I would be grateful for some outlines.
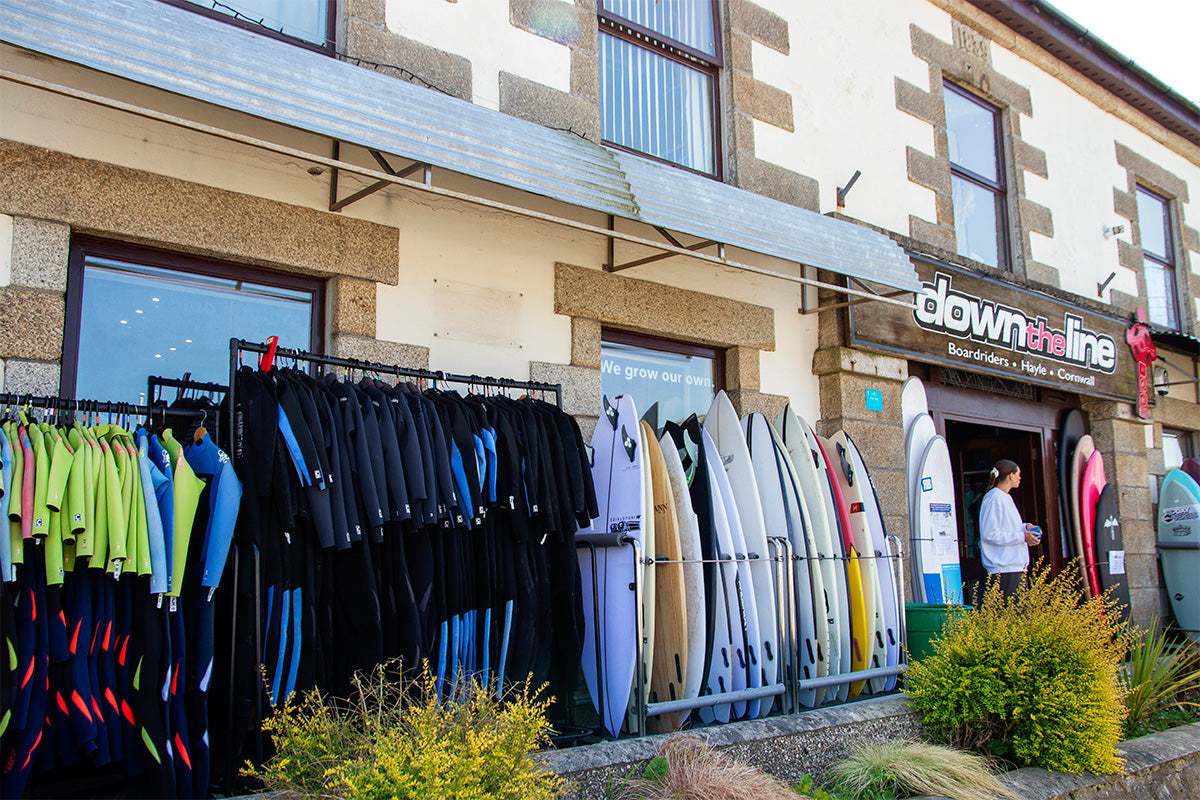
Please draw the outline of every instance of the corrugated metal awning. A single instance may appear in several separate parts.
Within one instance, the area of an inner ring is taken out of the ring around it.
[[[824,216],[507,115],[153,0],[27,0],[0,7],[0,40],[119,77],[363,147],[397,155],[574,205],[902,290],[915,291],[921,286],[903,250],[888,237],[857,225]]]

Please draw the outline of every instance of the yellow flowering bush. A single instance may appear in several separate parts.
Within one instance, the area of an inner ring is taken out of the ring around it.
[[[435,797],[450,800],[551,800],[562,790],[562,779],[527,756],[548,742],[549,726],[545,714],[549,701],[527,687],[498,701],[494,691],[473,681],[460,679],[456,694],[437,697],[435,680],[427,669],[415,684],[405,687],[395,680],[384,665],[367,677],[356,677],[354,697],[348,702],[337,702],[318,692],[285,706],[263,725],[274,741],[275,755],[259,769],[248,766],[244,773],[260,778],[268,789],[291,795],[400,800]]]
[[[1093,598],[1081,590],[1077,569],[1066,568],[1055,578],[1040,562],[1017,595],[1006,600],[994,583],[985,594],[981,607],[949,621],[931,656],[909,665],[905,690],[922,716],[923,725],[931,735],[957,746],[993,754],[1020,764],[1036,765],[1056,771],[1108,773],[1122,770],[1122,761],[1116,750],[1126,712],[1117,671],[1137,633],[1122,621],[1116,602],[1107,597]]]

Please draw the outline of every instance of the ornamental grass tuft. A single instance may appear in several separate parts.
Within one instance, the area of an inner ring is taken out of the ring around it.
[[[938,740],[998,757],[1019,765],[1037,765],[1054,771],[1108,773],[1122,771],[1123,762],[1117,750],[1126,713],[1118,672],[1137,632],[1123,622],[1116,602],[1109,597],[1090,598],[1081,587],[1077,569],[1067,567],[1056,578],[1040,561],[1016,595],[1006,600],[995,583],[988,588],[980,607],[948,622],[942,637],[933,643],[933,655],[910,664],[904,688],[921,715],[925,730]]]
[[[897,798],[918,795],[931,795],[959,800],[1020,800],[989,771],[986,759],[977,754],[919,741],[866,742],[856,748],[845,760],[834,763],[825,774],[824,781],[839,800],[864,800],[868,798],[891,797]]]

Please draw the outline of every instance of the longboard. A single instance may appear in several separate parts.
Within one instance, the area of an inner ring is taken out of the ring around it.
[[[1101,590],[1110,594],[1122,610],[1122,620],[1128,623],[1130,612],[1130,594],[1125,566],[1125,554],[1122,531],[1118,513],[1116,487],[1110,483],[1102,490],[1097,503],[1095,515],[1095,548],[1094,559],[1097,563]]]
[[[912,376],[906,379],[902,387],[901,398],[901,404],[903,431],[906,435],[912,422],[917,416],[928,413],[928,403],[924,384],[919,378]]]
[[[683,698],[694,698],[699,696],[704,674],[706,647],[706,611],[708,604],[705,596],[699,523],[692,505],[687,477],[673,440],[669,434],[664,434],[660,442],[666,472],[669,478],[679,535],[686,615],[687,646]],[[675,729],[681,726],[688,714],[680,714]],[[665,720],[670,715],[662,715]]]
[[[859,559],[858,545],[855,540],[854,528],[841,487],[840,470],[830,459],[831,443],[821,437],[815,437],[819,453],[824,464],[839,524],[843,550],[846,555],[851,616],[852,671],[861,671],[870,668],[875,627],[877,623],[875,596],[877,580]],[[849,697],[854,699],[862,690],[866,681],[860,680],[850,684]]]
[[[1085,554],[1086,569],[1089,589],[1093,596],[1098,596],[1102,591],[1099,578],[1099,572],[1096,562],[1096,532],[1095,528],[1097,504],[1101,493],[1107,482],[1102,457],[1099,452],[1094,452],[1088,459],[1083,471],[1081,482],[1080,507],[1082,525],[1083,545],[1081,552]]]
[[[1057,451],[1057,466],[1060,506],[1063,532],[1062,539],[1064,558],[1069,559],[1079,555],[1075,548],[1074,538],[1070,531],[1070,522],[1072,518],[1071,469],[1073,454],[1081,438],[1087,433],[1081,412],[1072,408],[1064,415],[1059,435]]]
[[[912,574],[915,601],[923,603],[928,602],[924,581],[923,549],[921,545],[921,525],[919,517],[920,501],[920,480],[921,460],[930,442],[938,435],[933,420],[928,414],[922,413],[913,419],[907,427],[905,437],[906,467],[906,482],[908,494],[909,512],[910,569]]]
[[[957,515],[951,464],[947,444],[941,436],[935,436],[926,447],[919,462],[914,508],[918,527],[914,551],[919,547],[921,551],[921,582],[926,603],[962,605],[963,600],[957,536]]]
[[[1092,436],[1084,434],[1079,440],[1072,455],[1070,487],[1071,511],[1071,531],[1083,590],[1088,592],[1090,583],[1086,563],[1083,535],[1083,528],[1081,508],[1081,500],[1082,482],[1084,467],[1095,451]]]
[[[871,539],[875,564],[881,590],[880,601],[884,626],[882,631],[885,654],[884,665],[891,667],[899,664],[902,609],[899,603],[894,566],[887,541],[887,533],[874,484],[860,452],[849,435],[843,431],[836,434],[833,438],[836,447],[846,451],[852,471],[847,477],[853,491],[858,493]],[[896,676],[872,681],[874,691],[889,691],[895,688]]]
[[[638,457],[642,464],[644,508],[642,531],[643,584],[641,613],[643,625],[641,674],[643,691],[641,698],[635,691],[631,696],[627,716],[628,730],[635,730],[637,722],[637,703],[648,697],[654,662],[656,634],[656,596],[657,568],[647,562],[654,558],[656,551],[656,518],[653,512],[653,486],[649,455],[649,448],[645,446],[647,436],[654,438],[653,430],[643,417],[639,424],[643,446],[638,449]],[[635,681],[634,690],[638,689]]]
[[[719,391],[710,406],[704,423],[720,453],[736,508],[745,547],[738,555],[745,554],[745,561],[739,560],[739,575],[749,574],[751,580],[742,579],[743,593],[748,585],[754,591],[746,600],[753,603],[757,636],[753,636],[747,626],[747,643],[751,669],[757,671],[748,679],[751,687],[774,685],[778,679],[778,631],[773,572],[759,491],[744,432],[732,404],[724,391]],[[751,718],[765,716],[774,704],[773,698],[748,701],[748,714]],[[731,524],[731,530],[737,545],[737,528]]]
[[[688,651],[688,636],[684,566],[679,526],[669,474],[663,452],[651,426],[643,420],[642,427],[644,449],[650,466],[652,515],[654,522],[654,552],[646,554],[655,562],[647,571],[655,573],[655,594],[645,596],[654,620],[653,648],[654,652],[649,682],[648,702],[682,699],[685,693]],[[680,728],[683,714],[676,713],[647,718],[647,728],[653,732],[667,732]]]
[[[1167,590],[1177,626],[1194,641],[1200,643],[1200,577],[1200,484],[1182,469],[1174,469],[1166,475],[1160,492],[1157,525],[1157,546]]]
[[[741,421],[755,474],[764,520],[769,535],[787,539],[797,557],[793,562],[793,584],[790,588],[795,597],[791,607],[796,616],[798,667],[801,680],[818,677],[818,660],[824,660],[817,638],[812,578],[803,521],[798,500],[792,491],[789,469],[780,463],[771,426],[760,412],[745,416]],[[815,691],[802,692],[801,703],[810,707],[815,706]],[[781,587],[781,596],[785,597],[789,587]],[[812,568],[819,582],[819,571],[814,564]],[[822,620],[826,611],[821,608]]]
[[[582,668],[589,693],[608,734],[617,738],[629,703],[636,666],[636,602],[632,585],[642,567],[636,563],[633,546],[596,546],[594,572],[590,548],[579,548],[582,595],[584,599],[585,620]],[[604,415],[599,419],[591,441],[595,461],[592,469],[599,514],[590,528],[577,532],[577,540],[587,541],[589,535],[608,538],[612,534],[641,540],[644,514],[645,488],[640,455],[641,433],[633,399],[624,394],[616,398],[616,406],[603,399]],[[596,591],[596,606],[590,601]],[[594,656],[599,651],[599,665]]]
[[[810,556],[815,552],[823,586],[828,629],[828,675],[838,675],[850,672],[850,625],[846,568],[843,562],[836,522],[828,511],[832,508],[832,497],[824,478],[818,470],[819,458],[809,444],[811,434],[806,423],[795,415],[789,404],[774,424],[780,440],[787,452],[800,490],[808,532],[813,540]],[[829,689],[821,700],[847,699],[848,685],[844,684]]]

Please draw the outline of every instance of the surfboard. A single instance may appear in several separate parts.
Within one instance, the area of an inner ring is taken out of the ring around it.
[[[1085,465],[1095,451],[1094,444],[1091,436],[1086,434],[1080,438],[1072,455],[1071,472],[1071,529],[1082,588],[1088,592],[1090,584],[1086,562],[1083,538],[1083,527],[1081,509],[1082,478]]]
[[[914,376],[910,376],[905,381],[902,387],[901,398],[901,404],[903,431],[906,435],[913,420],[920,415],[928,413],[928,403],[924,384],[920,379]]]
[[[582,668],[590,696],[609,735],[617,738],[628,706],[636,668],[636,620],[638,611],[631,586],[642,567],[636,563],[633,546],[596,546],[594,569],[589,548],[580,548],[579,553],[585,620]],[[645,485],[642,473],[641,433],[634,401],[627,394],[616,398],[616,406],[603,399],[604,414],[599,420],[591,441],[595,459],[592,472],[600,514],[590,528],[577,532],[577,539],[587,541],[589,536],[623,535],[641,541],[645,506]],[[596,609],[588,602],[594,589],[597,600]],[[599,650],[599,665],[593,655]]]
[[[1122,531],[1118,513],[1116,487],[1110,483],[1101,491],[1096,508],[1094,529],[1096,548],[1094,558],[1097,563],[1101,589],[1110,594],[1122,609],[1122,620],[1128,623],[1130,612],[1130,595],[1125,566],[1125,554]]]
[[[906,476],[909,506],[909,542],[910,564],[915,602],[924,603],[933,602],[927,599],[924,581],[925,568],[922,559],[924,550],[921,546],[921,523],[919,517],[921,486],[920,476],[921,460],[930,442],[938,435],[932,418],[927,414],[919,414],[908,426],[905,437],[906,465]]]
[[[682,566],[686,620],[687,644],[683,698],[698,698],[703,680],[706,649],[706,611],[708,604],[705,596],[699,523],[692,505],[686,474],[673,440],[669,434],[664,434],[660,442],[666,472],[669,478],[678,529]],[[687,712],[679,715],[677,730],[688,717]]]
[[[796,416],[789,404],[774,423],[780,442],[787,452],[802,498],[807,533],[813,538],[808,557],[816,557],[821,577],[827,614],[828,640],[827,659],[829,676],[850,672],[850,626],[846,568],[841,560],[840,538],[827,509],[832,507],[832,498],[828,488],[822,488],[825,479],[817,470],[819,459],[809,445],[810,434],[807,423]],[[847,699],[848,684],[831,687],[817,702]]]
[[[1183,460],[1180,468],[1191,477],[1200,484],[1200,460],[1194,457],[1190,457]]]
[[[657,565],[644,564],[655,557],[657,551],[656,532],[656,516],[653,510],[653,479],[650,462],[650,448],[645,444],[646,437],[655,438],[653,429],[642,419],[639,423],[642,440],[639,455],[642,461],[642,471],[644,482],[644,505],[642,555],[644,560],[642,605],[643,627],[643,670],[642,674],[644,697],[648,697],[650,682],[653,673],[656,633],[656,623]],[[637,709],[635,703],[639,701],[635,694],[630,703],[630,730],[635,729]]]
[[[763,673],[760,663],[760,650],[763,640],[758,614],[755,586],[738,505],[728,476],[720,467],[722,462],[719,449],[705,426],[705,444],[708,461],[715,475],[715,483],[725,509],[732,550],[736,560],[736,604],[731,605],[731,627],[735,650],[731,686],[734,691],[747,688],[760,688],[763,684]],[[750,701],[738,701],[732,704],[731,712],[735,718],[757,717],[762,702]],[[737,632],[739,615],[742,638],[742,648],[739,652]]]
[[[1095,556],[1097,551],[1095,525],[1097,504],[1101,493],[1107,482],[1105,474],[1102,456],[1099,452],[1094,452],[1088,459],[1083,471],[1081,482],[1080,504],[1083,538],[1083,547],[1081,551],[1086,554],[1088,585],[1093,596],[1098,596],[1102,591],[1099,578],[1099,572]]]
[[[706,468],[713,509],[713,524],[717,545],[720,598],[717,611],[717,629],[724,645],[720,650],[715,649],[710,660],[710,670],[706,686],[708,693],[728,692],[746,688],[748,678],[746,648],[746,603],[743,598],[731,522],[737,522],[736,509],[731,512],[732,498],[724,473],[720,466],[719,455],[707,432],[701,427],[702,445],[706,455]],[[738,704],[727,703],[700,709],[700,718],[707,723],[717,721],[728,722],[731,717],[739,717],[745,714],[745,701]],[[752,615],[754,610],[751,602],[748,609]]]
[[[654,552],[648,555],[656,562],[646,571],[655,573],[656,594],[652,597],[647,594],[647,601],[652,603],[654,623],[654,654],[649,681],[648,702],[682,699],[685,694],[688,648],[688,638],[685,581],[681,540],[672,487],[663,452],[651,426],[642,420],[643,442],[650,468],[654,527]],[[666,732],[677,730],[682,722],[682,713],[648,717],[647,728],[652,732]]]
[[[1064,415],[1059,434],[1057,453],[1057,465],[1062,532],[1063,555],[1066,560],[1078,556],[1073,536],[1070,531],[1070,522],[1072,518],[1071,469],[1073,454],[1080,439],[1087,433],[1081,412],[1072,408]]]
[[[956,503],[949,452],[944,438],[937,436],[926,446],[920,460],[915,508],[918,524],[918,535],[913,549],[921,548],[922,583],[926,603],[963,604],[961,569],[959,564]]]
[[[882,635],[885,653],[884,666],[895,666],[899,665],[902,609],[896,587],[896,575],[887,540],[887,533],[874,484],[864,459],[849,434],[842,431],[833,436],[835,447],[845,449],[852,470],[847,475],[851,490],[858,493],[863,508],[875,559],[875,565],[881,590],[880,602],[884,624]],[[895,688],[896,676],[876,679],[871,683],[874,691],[889,691]]]
[[[751,636],[747,627],[747,643],[751,666],[758,673],[750,678],[749,686],[769,686],[778,682],[778,629],[773,570],[759,491],[744,432],[732,404],[724,391],[718,391],[703,422],[717,447],[726,472],[745,544],[745,561],[739,560],[739,575],[749,574],[750,582],[742,578],[743,593],[748,585],[754,592],[748,599],[754,604],[758,636]],[[748,715],[752,718],[766,715],[774,704],[774,698],[748,701]],[[737,541],[737,527],[731,524],[735,545]]]
[[[883,610],[883,590],[875,555],[875,548],[859,483],[843,439],[836,433],[829,439],[821,440],[829,460],[830,471],[836,478],[845,506],[863,583],[864,603],[867,613],[867,644],[869,653],[867,668],[872,669],[886,666],[886,625]],[[881,678],[878,683],[873,679],[870,684],[873,692],[882,688],[884,682]]]
[[[1167,591],[1177,626],[1194,641],[1200,643],[1200,577],[1200,484],[1182,469],[1173,469],[1166,475],[1160,492],[1157,525],[1157,546]]]
[[[794,600],[791,610],[796,616],[798,670],[801,680],[818,677],[818,660],[824,660],[816,629],[813,586],[803,521],[798,499],[793,491],[789,469],[780,463],[771,426],[761,412],[745,416],[741,421],[758,487],[764,521],[768,535],[787,539],[793,549],[793,584],[791,588]],[[810,707],[816,704],[814,690],[802,691],[801,703]],[[781,587],[781,597],[786,597],[788,586]],[[777,630],[776,637],[778,642],[783,632]],[[822,619],[826,611],[821,608]]]
[[[873,581],[871,573],[859,559],[859,546],[855,540],[854,528],[841,486],[840,468],[831,460],[830,453],[832,446],[828,440],[814,435],[833,498],[847,568],[851,627],[852,671],[860,671],[870,668],[875,627],[877,623],[875,597],[877,578]],[[850,683],[849,698],[857,697],[865,685],[865,680]]]
[[[819,486],[826,508],[826,517],[830,522],[828,533],[834,551],[837,576],[845,590],[842,600],[842,619],[841,632],[842,642],[840,674],[849,674],[854,668],[855,651],[853,631],[856,620],[860,618],[860,629],[865,626],[865,609],[854,610],[850,600],[854,593],[851,580],[857,574],[857,559],[851,562],[842,531],[842,522],[833,493],[833,480],[829,472],[814,430],[802,418],[798,419],[819,479]],[[838,688],[838,701],[845,701],[850,695],[850,684],[841,684]],[[861,576],[856,576],[859,583],[857,592],[861,595]]]

